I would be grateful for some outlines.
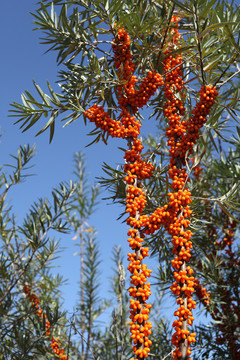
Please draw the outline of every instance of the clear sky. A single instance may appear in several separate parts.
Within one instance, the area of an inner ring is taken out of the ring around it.
[[[44,54],[47,48],[39,43],[39,38],[42,34],[38,31],[32,31],[34,27],[32,15],[28,14],[36,9],[33,0],[14,0],[2,2],[1,7],[3,16],[0,25],[2,37],[1,41],[2,55],[0,59],[1,79],[0,85],[1,89],[1,118],[0,123],[2,136],[1,140],[0,165],[12,161],[8,154],[15,155],[19,145],[30,144],[36,144],[37,154],[32,162],[36,165],[31,171],[35,176],[28,178],[26,182],[17,186],[15,190],[10,192],[8,199],[18,217],[20,222],[32,203],[40,197],[50,196],[52,188],[62,181],[67,181],[71,179],[73,170],[73,156],[75,152],[85,151],[87,160],[86,164],[87,170],[91,175],[89,180],[96,182],[95,177],[103,176],[102,163],[106,162],[114,167],[123,163],[122,151],[118,150],[118,146],[125,146],[124,142],[117,139],[109,139],[109,146],[99,143],[87,148],[84,147],[93,139],[85,135],[94,127],[89,123],[86,129],[82,118],[63,129],[61,123],[57,123],[54,139],[50,145],[48,131],[37,137],[34,136],[40,129],[42,124],[36,126],[22,134],[18,125],[13,125],[14,119],[8,117],[9,104],[14,101],[21,102],[20,94],[26,90],[36,95],[32,81],[33,79],[45,91],[47,79],[57,92],[61,91],[55,83],[57,79],[56,52]],[[113,245],[122,245],[126,259],[129,250],[127,240],[127,226],[116,220],[119,215],[121,209],[114,205],[108,205],[109,201],[102,201],[90,222],[97,229],[101,255],[104,261],[101,278],[102,284],[101,291],[103,296],[110,297],[109,290],[109,281],[110,270],[113,265],[111,261]],[[60,239],[60,243],[64,250],[57,262],[60,267],[56,269],[68,279],[68,284],[63,289],[63,295],[66,309],[71,312],[76,303],[79,277],[79,258],[72,255],[77,250],[72,239],[73,235],[64,236],[56,233],[56,239]],[[153,126],[147,119],[143,127],[148,129]],[[106,195],[101,194],[100,197],[105,197]]]

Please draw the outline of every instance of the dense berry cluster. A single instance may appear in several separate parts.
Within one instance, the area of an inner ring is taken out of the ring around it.
[[[193,162],[193,175],[196,180],[199,181],[202,173],[203,169],[200,165],[194,165],[194,160],[193,158],[191,159]]]
[[[132,63],[130,49],[130,39],[123,29],[119,29],[116,40],[116,45],[113,46],[115,57],[115,65],[118,71],[119,80],[125,84],[118,86],[118,103],[121,110],[121,121],[127,129],[126,134],[126,138],[129,148],[125,153],[124,159],[125,159],[124,171],[126,175],[125,180],[127,185],[126,198],[126,211],[129,215],[127,223],[131,227],[128,232],[128,239],[129,245],[133,252],[128,254],[129,265],[128,268],[131,274],[131,285],[129,289],[129,293],[131,297],[130,304],[130,330],[134,345],[133,349],[136,359],[147,358],[150,350],[151,341],[149,338],[152,326],[149,320],[149,311],[152,306],[146,303],[151,294],[150,287],[150,283],[148,282],[151,272],[142,261],[148,255],[148,248],[142,247],[143,239],[141,232],[141,224],[139,220],[146,204],[146,196],[141,185],[141,180],[150,178],[154,169],[152,165],[143,160],[141,154],[143,147],[138,137],[140,132],[133,132],[131,128],[135,126],[129,120],[133,119],[139,125],[134,115],[139,108],[146,104],[150,97],[161,84],[161,76],[150,72],[140,85],[139,90],[135,90],[136,77],[133,74],[134,67]],[[122,49],[124,49],[124,53],[122,55]]]
[[[191,192],[186,188],[187,172],[184,167],[187,153],[191,154],[195,142],[199,135],[199,130],[205,121],[216,96],[216,90],[209,86],[200,90],[200,100],[193,111],[193,115],[189,120],[181,121],[181,117],[176,109],[174,113],[170,113],[169,127],[167,131],[167,135],[170,140],[168,143],[170,147],[170,163],[169,176],[172,180],[172,187],[174,192],[168,194],[169,196],[170,213],[172,220],[166,227],[169,233],[173,238],[172,242],[174,246],[173,252],[176,256],[172,262],[172,266],[179,272],[174,271],[174,277],[176,281],[171,288],[176,295],[180,296],[177,300],[179,304],[186,302],[187,306],[185,318],[189,318],[192,323],[192,315],[190,310],[195,307],[195,303],[192,299],[191,295],[194,290],[194,277],[190,276],[192,273],[191,269],[187,270],[185,263],[190,260],[192,244],[190,240],[192,235],[191,231],[186,229],[189,226],[190,222],[187,218],[191,215],[191,211],[188,205],[191,203]],[[177,349],[184,338],[186,336],[182,337],[178,335],[173,338]],[[182,304],[176,313],[177,316],[183,312]],[[181,135],[176,131],[181,128]],[[178,323],[182,323],[181,315]],[[166,108],[171,104],[167,101]],[[181,356],[176,355],[176,360]],[[179,329],[175,327],[176,333]],[[188,338],[188,343],[192,342]],[[186,329],[183,333],[185,336]]]
[[[138,79],[134,75],[134,64],[130,50],[131,40],[125,30],[121,28],[117,32],[113,44],[113,48],[115,59],[114,65],[118,73],[119,85],[117,86],[118,104],[121,111],[119,121],[112,120],[100,105],[95,104],[85,112],[85,116],[98,127],[113,137],[121,137],[126,139],[128,143],[128,148],[124,155],[125,163],[124,167],[126,187],[126,211],[128,215],[127,223],[130,227],[128,234],[129,245],[133,252],[128,254],[129,265],[128,269],[131,274],[130,299],[131,320],[130,324],[136,359],[146,358],[150,350],[151,341],[148,337],[151,333],[151,324],[148,320],[151,306],[146,303],[151,293],[148,278],[151,272],[143,262],[144,257],[148,256],[148,248],[143,246],[144,236],[153,233],[163,225],[172,237],[174,258],[172,262],[175,280],[171,288],[174,294],[178,295],[177,302],[179,307],[175,314],[178,318],[173,324],[175,331],[172,341],[176,348],[173,354],[175,360],[183,358],[190,360],[189,356],[191,351],[188,345],[195,341],[195,334],[189,332],[188,325],[192,325],[194,319],[191,311],[195,306],[192,296],[195,284],[195,279],[192,275],[193,271],[187,264],[191,256],[191,231],[187,229],[189,225],[191,194],[186,186],[188,175],[185,167],[186,158],[192,153],[194,145],[199,136],[199,131],[205,122],[217,94],[216,90],[211,86],[203,87],[200,92],[200,100],[196,105],[191,118],[187,120],[182,119],[185,110],[181,98],[183,88],[182,69],[182,56],[178,54],[173,56],[172,51],[178,44],[180,37],[177,28],[172,29],[170,44],[165,53],[164,66],[165,82],[160,74],[150,71],[137,88]],[[164,84],[164,92],[166,99],[164,113],[170,123],[166,132],[168,140],[170,160],[169,169],[169,177],[172,181],[171,186],[173,191],[168,194],[169,202],[161,208],[156,209],[154,213],[148,216],[144,212],[146,201],[146,194],[141,182],[144,179],[150,179],[154,169],[151,163],[143,160],[142,153],[143,147],[139,138],[141,125],[135,116],[136,111],[146,104],[158,88]],[[187,354],[183,355],[182,344],[186,349]],[[172,21],[177,22],[177,18],[173,17]]]
[[[195,279],[194,282],[194,287],[196,295],[198,298],[206,307],[209,306],[210,302],[210,293],[208,293],[206,288],[202,286],[198,279]]]
[[[120,137],[125,138],[125,127],[119,122],[121,121],[112,120],[108,113],[104,111],[103,107],[96,104],[95,103],[92,107],[85,112],[85,116],[91,121],[89,122],[94,122],[96,126],[113,137]]]
[[[131,285],[129,289],[129,293],[131,297],[130,304],[130,326],[131,336],[134,345],[133,349],[137,359],[146,358],[150,350],[151,340],[149,340],[152,324],[148,321],[151,305],[146,303],[151,293],[150,288],[150,284],[147,280],[150,276],[151,272],[142,261],[145,257],[149,255],[148,248],[142,246],[144,236],[141,230],[145,223],[147,216],[142,215],[146,202],[146,196],[141,184],[141,180],[150,178],[154,169],[151,163],[144,161],[141,154],[142,153],[143,145],[138,137],[140,133],[140,124],[135,115],[138,109],[147,104],[150,98],[163,83],[161,75],[155,72],[150,71],[147,75],[141,82],[138,88],[136,88],[137,79],[134,75],[134,66],[130,49],[130,38],[124,29],[119,29],[113,42],[113,48],[115,59],[114,65],[118,72],[119,84],[117,88],[118,100],[118,104],[121,111],[120,116],[120,121],[116,121],[111,119],[101,106],[95,104],[89,110],[85,112],[85,115],[90,121],[95,122],[96,126],[107,132],[110,136],[126,138],[128,144],[128,148],[124,155],[125,163],[124,167],[126,187],[126,211],[129,216],[126,223],[131,227],[128,233],[128,239],[129,245],[133,252],[128,254],[129,265],[128,268],[131,274]]]
[[[234,233],[235,229],[236,231],[236,221],[232,220],[227,216],[225,216],[226,218],[225,222],[223,226],[223,231],[224,235],[221,241],[216,240],[216,243],[221,250],[223,250],[224,249],[226,254],[228,255],[230,259],[234,259],[234,254],[232,250],[233,241]],[[240,260],[238,263],[239,266],[240,262]],[[225,215],[223,212],[223,216]]]
[[[117,70],[118,70],[119,78],[122,84],[118,86],[117,90],[119,98],[118,97],[118,102],[121,109],[125,110],[129,104],[132,108],[132,112],[133,114],[140,108],[147,104],[150,98],[155,92],[159,87],[163,85],[163,81],[162,76],[158,73],[149,71],[146,77],[142,80],[138,89],[135,88],[135,84],[137,83],[137,78],[133,75],[134,71],[134,66],[130,49],[131,41],[129,36],[124,29],[118,29],[117,35],[113,41],[113,49],[115,58],[115,62],[114,64]]]
[[[181,100],[183,87],[182,70],[182,54],[171,55],[171,52],[177,44],[180,38],[177,29],[174,29],[172,40],[165,54],[164,65],[164,72],[166,73],[164,85],[164,92],[167,100],[165,104],[164,113],[169,121],[166,133],[168,141],[170,161],[169,168],[169,177],[172,181],[171,187],[174,190],[168,194],[169,198],[168,208],[169,216],[168,221],[165,225],[166,229],[172,237],[173,251],[175,257],[172,261],[172,265],[174,269],[173,275],[175,280],[171,288],[173,292],[177,297],[178,310],[173,314],[179,318],[172,323],[175,330],[172,341],[176,348],[173,354],[174,359],[190,359],[191,349],[189,345],[195,341],[196,333],[191,333],[188,329],[188,325],[192,325],[193,320],[192,311],[195,307],[195,302],[192,298],[196,281],[193,275],[193,271],[189,265],[187,265],[191,257],[192,241],[191,243],[192,232],[187,229],[190,224],[189,216],[192,214],[189,205],[191,202],[191,193],[186,186],[188,180],[188,176],[186,166],[186,160],[193,151],[193,147],[196,141],[199,137],[199,131],[205,122],[212,106],[217,95],[216,89],[210,85],[203,87],[200,91],[200,100],[193,111],[190,119],[183,120],[184,111],[184,107]],[[172,21],[177,21],[177,18],[173,18]]]
[[[49,337],[51,343],[50,345],[54,354],[56,359],[67,360],[71,360],[66,357],[68,356],[64,354],[64,349],[61,349],[61,344],[58,338],[54,337],[51,337],[52,330],[51,327],[50,323],[47,318],[47,314],[43,314],[43,310],[40,306],[40,302],[39,298],[29,287],[25,285],[23,288],[23,290],[30,303],[31,303],[34,310],[34,313],[42,320],[44,315],[45,321],[45,335]]]

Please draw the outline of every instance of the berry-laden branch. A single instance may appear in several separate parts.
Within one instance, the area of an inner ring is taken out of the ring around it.
[[[130,50],[130,38],[125,30],[120,28],[114,40],[113,49],[115,56],[115,65],[121,85],[117,87],[118,99],[118,104],[121,111],[120,116],[120,121],[113,120],[101,106],[95,104],[85,112],[85,116],[98,127],[113,137],[121,137],[127,140],[128,146],[124,156],[125,162],[124,168],[126,187],[126,212],[130,214],[126,222],[130,227],[128,234],[128,242],[133,252],[128,254],[129,265],[128,269],[131,274],[131,285],[129,289],[131,315],[130,330],[134,345],[133,349],[137,360],[148,357],[151,343],[149,339],[151,324],[149,320],[149,310],[152,306],[146,303],[151,293],[148,278],[151,272],[142,261],[148,254],[149,249],[142,246],[145,235],[152,234],[163,225],[172,237],[173,251],[175,258],[172,262],[175,281],[171,289],[178,296],[177,301],[179,307],[175,314],[178,318],[173,324],[175,331],[172,341],[176,348],[173,354],[175,360],[190,360],[191,350],[189,346],[195,339],[195,333],[190,334],[188,327],[194,319],[191,312],[195,304],[191,296],[194,289],[194,282],[193,271],[187,264],[191,256],[191,231],[187,229],[190,223],[189,217],[192,213],[188,205],[191,203],[191,193],[186,187],[187,178],[186,159],[192,153],[194,145],[199,136],[199,130],[204,124],[217,95],[216,89],[211,86],[206,86],[200,90],[200,100],[196,105],[191,118],[187,120],[181,120],[185,110],[180,97],[183,88],[182,71],[181,67],[182,61],[182,55],[171,56],[171,52],[176,45],[177,48],[180,37],[177,29],[173,29],[172,40],[165,54],[164,67],[165,79],[164,83],[161,75],[155,72],[149,72],[136,91],[135,86],[137,80],[134,74],[134,66]],[[143,161],[141,153],[143,146],[139,138],[141,125],[134,115],[139,108],[145,105],[158,88],[163,85],[166,101],[164,114],[169,120],[167,132],[170,159],[169,170],[169,176],[172,181],[171,185],[173,192],[169,193],[169,203],[158,209],[150,215],[143,214],[146,201],[146,195],[142,185],[142,180],[151,178],[154,168],[151,163]],[[173,17],[172,21],[177,22],[177,18]]]
[[[148,255],[148,248],[142,246],[144,236],[141,230],[142,226],[141,216],[145,206],[146,200],[146,196],[140,182],[144,179],[148,179],[152,176],[153,166],[142,159],[141,154],[143,147],[139,138],[140,128],[134,133],[126,133],[126,138],[129,150],[126,151],[124,157],[125,161],[124,172],[126,173],[125,180],[127,185],[126,204],[126,212],[130,214],[126,223],[131,227],[128,233],[128,239],[129,245],[133,252],[128,254],[128,259],[130,262],[128,268],[131,274],[131,285],[129,289],[130,298],[130,330],[134,345],[133,350],[137,359],[146,358],[150,350],[151,341],[149,338],[152,326],[149,320],[149,312],[151,305],[146,303],[151,293],[150,288],[150,284],[147,280],[151,272],[143,262],[143,259]],[[118,85],[118,99],[121,112],[122,123],[131,131],[131,127],[129,118],[138,124],[134,116],[139,107],[144,106],[155,92],[157,88],[163,84],[162,77],[156,73],[149,72],[147,76],[141,83],[138,90],[135,91],[134,86],[136,82],[136,77],[132,75],[134,68],[131,58],[130,45],[130,39],[124,30],[120,30],[116,39],[113,48],[115,55],[115,67],[118,69],[120,81],[126,82],[123,87]]]
[[[130,304],[131,315],[130,330],[134,345],[133,349],[137,359],[147,358],[150,350],[151,340],[149,340],[150,330],[152,326],[149,320],[149,310],[152,306],[146,303],[151,293],[150,288],[150,283],[146,281],[151,272],[143,262],[143,260],[148,254],[149,249],[142,246],[144,236],[143,230],[147,216],[142,214],[145,207],[146,197],[141,182],[144,179],[149,179],[152,175],[154,169],[151,163],[148,163],[143,160],[141,154],[143,147],[139,138],[140,130],[141,125],[134,115],[139,108],[145,105],[158,88],[163,85],[162,75],[150,71],[140,84],[136,91],[135,86],[137,80],[134,74],[134,65],[130,50],[130,38],[124,29],[119,29],[114,40],[113,49],[115,57],[114,65],[118,72],[119,81],[122,83],[117,87],[118,99],[118,104],[121,111],[120,116],[120,121],[116,121],[111,119],[101,106],[94,104],[90,109],[85,112],[85,116],[103,130],[113,137],[121,137],[127,140],[128,148],[125,153],[125,165],[124,167],[126,187],[126,211],[129,215],[126,223],[131,227],[128,232],[128,239],[129,245],[133,252],[128,254],[128,259],[130,262],[128,268],[131,274],[131,285],[129,289],[129,293],[131,297]]]
[[[188,180],[188,176],[186,166],[186,161],[192,153],[194,144],[199,137],[199,131],[206,121],[211,108],[217,95],[216,89],[211,86],[204,86],[200,91],[200,100],[193,111],[190,119],[184,120],[182,118],[184,114],[184,107],[181,100],[181,93],[183,89],[182,70],[178,65],[182,63],[182,55],[180,54],[174,56],[170,54],[177,46],[181,36],[175,28],[174,33],[171,41],[165,54],[164,65],[164,72],[166,73],[164,85],[164,91],[166,98],[164,114],[168,118],[169,122],[168,128],[166,132],[168,139],[170,161],[169,166],[169,176],[172,181],[171,187],[174,191],[168,194],[169,198],[168,210],[170,216],[165,227],[168,232],[172,236],[173,250],[175,257],[172,261],[172,265],[174,269],[173,274],[175,281],[171,287],[174,294],[178,296],[177,300],[178,308],[174,315],[179,318],[172,323],[175,330],[172,338],[172,342],[176,347],[173,355],[174,359],[188,360],[191,353],[190,344],[195,341],[196,333],[191,333],[188,329],[188,325],[192,325],[193,320],[192,311],[196,304],[192,297],[195,279],[192,275],[193,271],[191,267],[187,265],[191,257],[191,251],[192,245],[191,241],[192,233],[188,228],[190,224],[189,216],[192,212],[189,207],[191,200],[191,193],[186,186]],[[174,16],[171,21],[177,23],[179,19]]]
[[[67,360],[71,360],[66,357],[68,356],[64,354],[64,349],[61,349],[61,344],[58,338],[54,337],[50,337],[52,332],[50,323],[47,319],[47,315],[43,314],[43,310],[40,306],[40,300],[38,296],[27,286],[25,285],[23,288],[23,290],[30,303],[31,303],[34,310],[34,313],[38,316],[40,320],[43,320],[43,315],[45,319],[45,335],[50,339],[51,343],[50,345],[54,354],[56,359]]]

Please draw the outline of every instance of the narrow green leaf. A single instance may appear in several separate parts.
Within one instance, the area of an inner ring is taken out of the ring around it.
[[[178,6],[179,8],[187,12],[188,13],[192,13],[191,9],[188,8],[179,1],[177,0],[171,0],[171,2]],[[172,6],[172,3],[171,5],[170,1],[166,0],[165,1],[167,4]]]
[[[49,120],[45,125],[36,135],[37,136],[38,136],[42,133],[49,127],[53,126],[52,124],[55,122],[55,118],[56,116],[53,112]],[[54,131],[54,127],[53,127],[52,131]],[[50,138],[51,140],[51,136],[50,134]]]
[[[223,28],[227,25],[238,25],[238,23],[234,22],[221,22],[219,23],[213,24],[209,26],[200,34],[198,38],[199,38],[199,39],[207,34],[213,30],[214,30],[218,28]]]
[[[237,52],[238,54],[240,51],[240,50],[235,40],[233,35],[228,26],[228,24],[226,24],[225,27],[227,34],[227,36],[230,42],[234,48]]]
[[[203,9],[200,14],[201,18],[205,18],[208,14],[210,10],[213,6],[218,0],[209,0],[211,1],[206,1],[204,5]]]
[[[55,125],[55,120],[51,123],[50,128],[50,137],[49,142],[50,144],[52,140],[54,135]]]

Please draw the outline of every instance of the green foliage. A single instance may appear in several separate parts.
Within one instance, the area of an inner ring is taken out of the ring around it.
[[[7,202],[7,197],[11,195],[11,188],[17,185],[30,175],[25,171],[31,168],[29,164],[34,155],[34,147],[25,146],[19,148],[16,156],[11,156],[17,163],[8,165],[11,170],[7,173],[3,167],[1,171],[1,191],[0,202],[1,206],[0,217],[0,247],[1,251],[0,264],[0,330],[1,354],[7,359],[24,359],[41,358],[40,356],[45,354],[45,327],[40,321],[36,322],[36,318],[23,296],[23,286],[28,284],[41,290],[43,302],[51,304],[51,323],[54,324],[60,321],[63,315],[57,310],[60,304],[56,296],[59,292],[58,288],[63,283],[63,279],[60,275],[54,276],[50,273],[51,264],[58,251],[58,243],[48,234],[53,230],[64,233],[70,230],[63,216],[64,208],[68,208],[71,204],[74,188],[73,184],[61,184],[52,191],[52,201],[45,199],[38,199],[32,206],[19,226],[16,216]]]

